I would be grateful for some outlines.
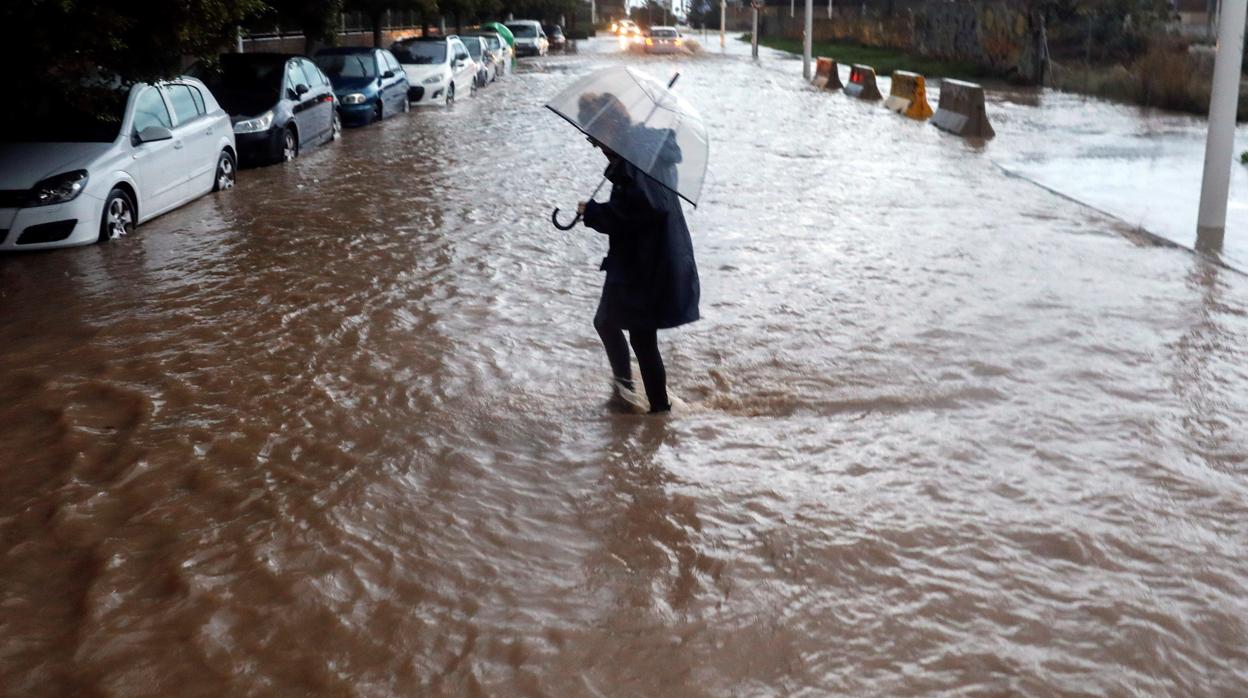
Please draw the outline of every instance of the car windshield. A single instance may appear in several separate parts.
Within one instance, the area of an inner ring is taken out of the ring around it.
[[[491,50],[497,50],[501,48],[501,41],[496,37],[486,37],[486,40]]]
[[[447,44],[443,41],[436,42],[429,41],[425,42],[414,42],[406,44],[396,44],[392,50],[401,64],[439,64],[445,62],[447,54]]]
[[[535,26],[528,24],[508,24],[507,26],[516,38],[536,38],[538,34]]]
[[[334,80],[342,78],[373,78],[377,77],[375,66],[371,54],[323,54],[315,57],[315,62],[327,76]]]
[[[83,88],[63,92],[29,93],[22,95],[19,104],[6,115],[6,126],[0,133],[0,142],[87,142],[110,143],[118,137],[129,93],[129,89],[109,87]]]
[[[656,29],[652,31],[652,36],[658,38],[677,38],[677,31],[670,29]]]
[[[471,56],[475,59],[480,59],[482,54],[481,42],[475,39],[466,39],[464,42]]]
[[[276,93],[280,90],[287,58],[279,56],[262,56],[242,54],[223,54],[218,64],[209,64],[199,63],[192,67],[189,74],[200,79],[215,93],[221,92]]]

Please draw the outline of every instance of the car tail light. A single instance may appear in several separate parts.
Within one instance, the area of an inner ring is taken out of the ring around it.
[[[645,42],[647,46],[651,46],[653,45],[653,41],[651,38],[647,38],[646,37]]]

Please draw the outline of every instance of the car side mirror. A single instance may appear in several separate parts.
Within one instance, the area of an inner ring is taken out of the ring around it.
[[[394,77],[395,73],[391,70],[386,70],[382,75],[382,79],[389,79]]]
[[[147,143],[173,139],[173,135],[170,129],[162,126],[154,125],[141,130],[138,134],[138,138],[141,143]]]
[[[309,87],[304,84],[300,84],[295,87],[295,91],[296,95],[300,97],[304,95],[309,91]]]

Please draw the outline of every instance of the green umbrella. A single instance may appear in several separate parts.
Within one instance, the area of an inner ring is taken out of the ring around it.
[[[482,25],[482,28],[494,31],[501,35],[506,40],[510,46],[514,48],[515,44],[515,39],[513,34],[504,24],[497,22],[493,22]]]

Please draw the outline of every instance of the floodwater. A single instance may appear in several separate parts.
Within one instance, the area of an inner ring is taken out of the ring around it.
[[[358,131],[289,165],[243,172],[237,190],[196,202],[111,245],[0,259],[0,694],[16,696],[300,696],[1243,695],[1248,684],[1248,278],[1179,249],[1149,245],[1122,224],[1002,171],[982,148],[845,97],[804,89],[788,61],[748,62],[741,47],[683,60],[618,57],[604,40],[580,55],[539,60],[451,111],[422,111]],[[552,205],[569,209],[597,180],[597,152],[540,105],[577,75],[621,59],[661,76],[680,69],[679,89],[705,112],[714,144],[703,205],[688,212],[703,280],[703,321],[660,336],[674,390],[693,405],[687,416],[657,418],[622,415],[607,404],[607,365],[591,325],[605,240],[581,228],[561,233],[547,223]]]

